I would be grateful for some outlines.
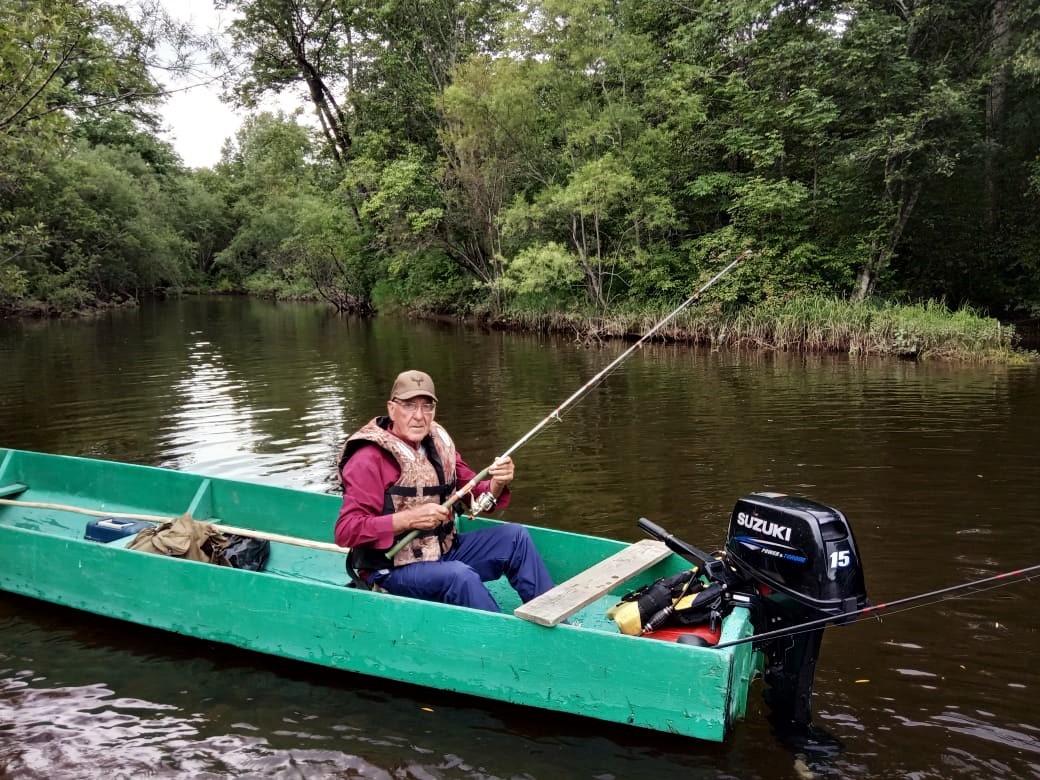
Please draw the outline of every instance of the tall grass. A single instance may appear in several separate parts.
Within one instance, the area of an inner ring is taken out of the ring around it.
[[[752,347],[790,351],[839,352],[854,355],[888,355],[921,359],[995,360],[1006,361],[1020,359],[1025,355],[1014,348],[1014,329],[969,308],[951,310],[945,303],[933,301],[917,304],[902,304],[880,301],[857,303],[841,299],[814,296],[781,302],[770,302],[730,313],[711,307],[695,307],[682,312],[655,336],[662,340],[707,344],[716,347]],[[539,311],[512,311],[498,319],[499,324],[527,330],[573,333],[578,340],[641,336],[670,312],[664,309],[651,308],[602,316],[579,312]]]

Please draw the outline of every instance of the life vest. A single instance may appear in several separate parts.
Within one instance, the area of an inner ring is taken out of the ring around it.
[[[455,489],[456,450],[452,440],[444,428],[434,421],[431,425],[431,431],[422,441],[418,451],[389,431],[390,419],[384,416],[375,418],[346,440],[339,462],[340,480],[344,465],[360,448],[373,444],[380,447],[394,458],[401,471],[399,479],[384,492],[383,514],[390,514],[428,503],[443,503]],[[437,561],[450,550],[455,540],[455,526],[453,519],[432,530],[421,532],[389,560],[381,549],[362,547],[353,549],[349,563],[358,570],[375,570],[422,561]],[[395,537],[394,544],[406,534],[402,533]]]

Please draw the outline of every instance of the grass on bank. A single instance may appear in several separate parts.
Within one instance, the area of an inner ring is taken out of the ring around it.
[[[1014,329],[969,308],[954,311],[941,302],[932,301],[919,304],[900,304],[878,301],[856,302],[819,296],[780,302],[771,302],[730,313],[696,304],[678,315],[655,336],[661,340],[705,344],[715,347],[750,347],[793,351],[838,352],[854,355],[885,355],[919,359],[993,360],[1012,363],[1036,357],[1014,349]],[[670,313],[665,309],[646,309],[636,312],[620,312],[604,316],[556,312],[512,311],[497,319],[500,323],[523,329],[568,332],[581,339],[641,336]]]

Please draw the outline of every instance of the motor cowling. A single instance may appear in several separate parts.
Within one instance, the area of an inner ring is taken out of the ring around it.
[[[725,555],[727,563],[737,571],[752,596],[752,616],[756,633],[775,631],[828,617],[835,617],[864,608],[868,603],[858,548],[849,523],[841,511],[808,499],[775,493],[754,493],[737,500],[730,521]],[[766,655],[765,681],[769,688],[766,697],[777,723],[811,730],[811,689],[823,634],[822,627],[765,640],[757,645]]]
[[[796,602],[799,620],[838,615],[865,607],[867,602],[863,573],[857,546],[850,526],[844,514],[838,510],[805,498],[773,493],[754,493],[737,500],[731,517],[726,547],[728,563],[745,577]]]

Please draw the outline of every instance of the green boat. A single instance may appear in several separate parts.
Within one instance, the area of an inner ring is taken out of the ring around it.
[[[535,527],[529,529],[558,587],[524,606],[504,580],[488,584],[504,611],[497,614],[348,587],[343,550],[328,542],[341,499],[337,496],[93,459],[0,449],[0,589],[80,610],[312,664],[706,740],[722,741],[744,715],[752,679],[792,653],[743,640],[754,635],[755,591],[739,597],[722,622],[719,647],[622,634],[607,612],[625,592],[690,569],[686,546],[666,533],[634,544]],[[726,571],[749,583],[753,568],[758,589],[783,596],[791,622],[865,602],[851,530],[841,539],[835,511],[807,501],[785,509],[784,498],[752,493],[733,513]],[[186,514],[221,529],[271,539],[270,556],[263,571],[251,571],[127,549],[128,535],[103,544],[86,538],[87,525],[123,515],[159,521]],[[812,547],[821,546],[808,565],[841,559],[852,579],[834,596],[835,576],[795,592],[790,586],[794,576],[775,550]],[[790,710],[806,719],[820,631],[797,654],[797,667],[772,678],[772,689],[789,689]],[[459,519],[462,532],[499,522],[488,518]],[[800,515],[820,515],[803,523]],[[804,530],[816,540],[800,540]]]

